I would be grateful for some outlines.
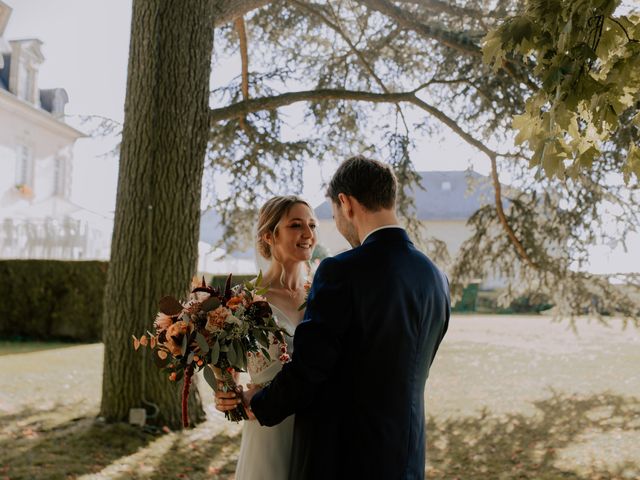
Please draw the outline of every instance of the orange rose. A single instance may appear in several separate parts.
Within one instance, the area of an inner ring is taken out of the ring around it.
[[[233,311],[235,311],[239,305],[243,303],[243,298],[239,296],[234,296],[227,301],[226,306]]]
[[[166,340],[164,344],[167,348],[174,356],[181,355],[182,351],[181,347],[182,343],[182,339],[187,332],[189,327],[184,321],[178,321],[169,327],[166,332]]]

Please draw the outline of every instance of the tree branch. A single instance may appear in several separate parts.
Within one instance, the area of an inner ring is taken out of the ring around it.
[[[487,155],[491,159],[492,178],[495,195],[495,201],[499,219],[518,254],[527,264],[534,268],[539,268],[528,255],[522,244],[509,224],[503,209],[501,189],[497,171],[496,158],[505,155],[494,151],[475,138],[458,125],[456,121],[442,111],[419,98],[414,91],[393,93],[376,93],[337,89],[321,89],[307,91],[289,92],[275,96],[247,100],[223,107],[210,110],[210,117],[211,127],[215,128],[215,123],[237,117],[243,118],[251,113],[267,110],[273,110],[299,102],[316,102],[332,100],[361,101],[372,103],[389,103],[398,104],[403,101],[414,105],[433,116],[446,125],[465,141]]]
[[[395,0],[396,3],[411,4],[416,5],[437,13],[445,13],[458,16],[465,16],[480,20],[484,18],[500,18],[493,12],[486,12],[466,7],[459,6],[452,3],[438,0]]]
[[[277,96],[257,98],[235,103],[227,106],[210,110],[210,119],[212,126],[217,122],[265,110],[272,110],[300,102],[336,100],[364,101],[374,103],[396,103],[400,101],[407,101],[407,96],[413,95],[409,93],[373,93],[365,91],[354,91],[339,89],[320,89],[307,91],[289,92]]]
[[[241,86],[243,98],[245,101],[249,99],[249,85],[248,62],[248,45],[245,24],[243,17],[239,16],[234,22],[239,38],[241,62],[241,70],[242,82]],[[240,120],[241,127],[245,132],[250,133],[244,118],[243,116]]]
[[[274,0],[214,0],[213,4],[214,16],[214,27],[218,27],[233,22],[238,18],[253,10],[260,8],[269,4],[274,3]]]
[[[511,227],[504,211],[502,200],[501,185],[499,179],[497,168],[496,155],[490,155],[491,167],[491,175],[494,192],[495,204],[499,220],[520,258],[527,264],[534,269],[538,269],[539,267],[531,258],[527,253],[524,247]]]
[[[416,20],[412,14],[398,7],[392,3],[386,0],[355,0],[359,3],[379,12],[388,17],[396,21],[399,26],[416,32],[425,38],[435,40],[444,45],[466,54],[481,58],[482,56],[482,51],[480,47],[473,39],[468,32],[451,32],[432,25],[427,25]],[[503,64],[503,68],[512,78],[518,82],[523,82],[533,90],[537,90],[537,85],[530,80],[527,75],[523,75],[518,72],[513,61],[508,60]]]
[[[363,53],[359,51],[351,39],[344,30],[340,24],[340,20],[329,3],[328,8],[334,19],[335,23],[330,21],[322,12],[315,8],[296,0],[292,2],[310,13],[317,16],[327,25],[339,34],[347,44],[352,52],[358,59],[362,66],[376,82],[383,92],[388,94],[390,92],[380,77],[376,73],[365,57]],[[396,107],[404,125],[406,131],[408,132],[408,124],[399,103],[396,103]]]
[[[248,64],[248,45],[245,24],[243,17],[238,17],[234,22],[238,34],[239,40],[241,61],[242,89],[243,99],[248,101],[249,95]]]
[[[451,32],[438,27],[421,23],[414,18],[411,13],[404,10],[385,0],[356,0],[357,2],[381,13],[397,22],[401,27],[412,30],[429,39],[435,40],[451,48],[476,56],[482,56],[482,52],[479,46],[470,38],[465,33]]]
[[[362,101],[373,103],[391,103],[396,104],[402,102],[413,104],[436,118],[446,125],[467,142],[489,156],[501,156],[503,155],[490,149],[459,126],[456,121],[442,111],[419,98],[413,91],[405,92],[374,93],[366,91],[358,91],[338,89],[319,89],[306,91],[290,92],[279,95],[268,97],[257,98],[235,103],[227,106],[210,110],[210,118],[211,126],[214,127],[215,123],[233,118],[245,116],[251,113],[267,110],[273,110],[299,102],[315,102],[331,100]]]

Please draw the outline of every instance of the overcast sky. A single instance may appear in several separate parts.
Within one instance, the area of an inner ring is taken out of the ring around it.
[[[70,116],[70,123],[78,125],[79,116],[89,115],[102,116],[123,122],[126,75],[131,13],[131,0],[3,0],[14,9],[4,36],[8,39],[37,38],[43,42],[42,48],[45,59],[40,71],[39,88],[63,87],[68,92],[70,101],[66,111]],[[117,158],[112,155],[103,155],[113,148],[114,140],[83,139],[78,141],[74,154],[74,173],[72,198],[83,207],[99,212],[108,213],[114,210],[117,175]],[[479,173],[488,173],[489,166],[482,156],[452,136],[447,136],[443,141],[425,138],[418,145],[418,151],[414,158],[418,170],[464,170],[471,164]],[[610,255],[603,249],[594,250],[593,271],[637,271],[640,260],[640,237],[635,236],[629,245],[631,252],[625,256],[620,252]],[[329,178],[334,167],[328,164],[321,170],[312,165],[306,170],[303,194],[315,206],[324,199],[318,178]],[[236,75],[227,69],[226,74]]]

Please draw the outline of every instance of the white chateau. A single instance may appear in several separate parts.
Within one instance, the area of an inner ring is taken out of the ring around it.
[[[64,110],[69,97],[63,88],[39,89],[38,71],[44,60],[41,50],[42,41],[36,39],[8,40],[3,36],[11,14],[11,8],[0,0],[0,258],[34,258],[79,259],[104,257],[105,253],[96,250],[96,235],[100,234],[93,230],[82,216],[83,209],[70,201],[74,142],[86,135],[64,122]]]

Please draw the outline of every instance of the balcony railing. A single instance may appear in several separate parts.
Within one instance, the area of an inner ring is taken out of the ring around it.
[[[0,258],[24,259],[30,258],[43,259],[77,260],[84,259],[108,259],[108,241],[105,237],[105,232],[91,227],[88,222],[68,217],[64,217],[60,219],[49,218],[39,219],[20,219],[6,218],[0,221]]]

